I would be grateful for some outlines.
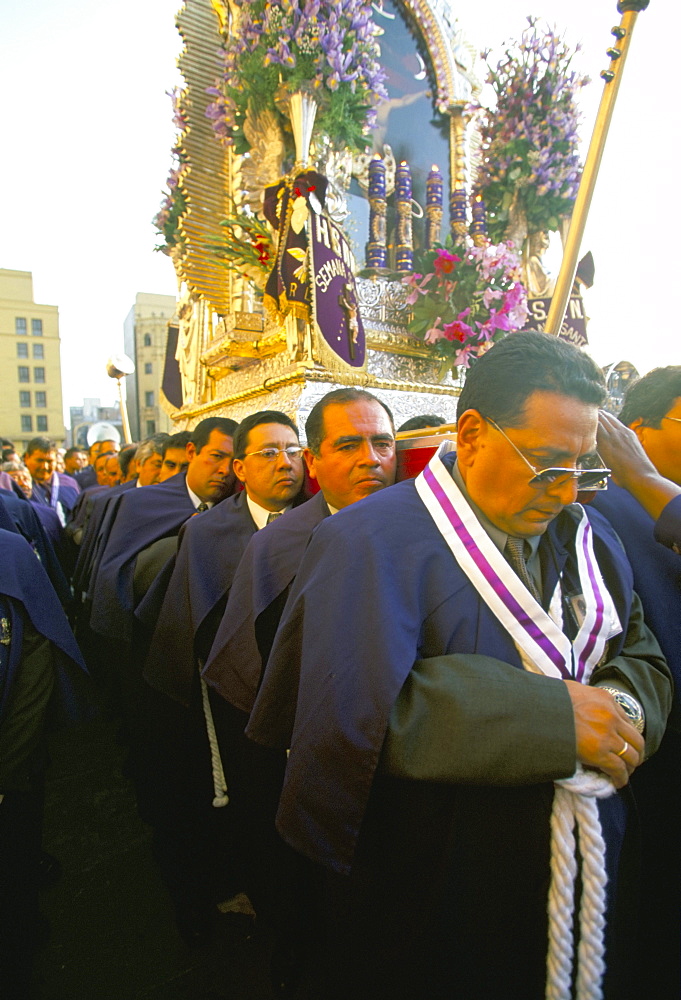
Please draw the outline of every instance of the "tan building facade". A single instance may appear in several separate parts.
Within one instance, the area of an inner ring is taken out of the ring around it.
[[[47,436],[62,445],[66,439],[63,416],[58,306],[34,303],[32,272],[0,269],[0,436],[11,439],[20,453],[33,436]]]
[[[124,337],[125,353],[135,361],[136,372],[126,379],[127,406],[133,440],[139,441],[155,433],[163,432],[174,433],[176,429],[172,421],[160,404],[160,400],[168,332],[168,325],[175,315],[176,303],[175,297],[151,293],[138,293],[124,324]]]

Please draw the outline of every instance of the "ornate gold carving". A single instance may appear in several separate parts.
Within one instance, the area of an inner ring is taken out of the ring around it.
[[[220,39],[218,18],[215,10],[207,0],[186,0],[177,17],[177,25],[184,42],[184,49],[177,62],[186,82],[184,105],[188,119],[188,126],[180,138],[181,150],[185,161],[179,183],[188,205],[179,227],[184,249],[173,255],[180,280],[185,280],[190,289],[203,297],[222,315],[230,310],[229,283],[224,265],[210,257],[205,250],[205,244],[219,242],[221,237],[219,222],[230,214],[230,159],[216,141],[211,124],[204,112],[211,99],[205,90],[214,84],[220,73],[219,55]]]

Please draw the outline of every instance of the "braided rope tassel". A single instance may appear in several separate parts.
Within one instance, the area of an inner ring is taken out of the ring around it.
[[[606,891],[607,876],[605,869],[605,844],[602,834],[597,804],[594,799],[575,796],[575,810],[579,827],[582,858],[583,891],[580,912],[580,939],[578,955],[577,1000],[598,1000],[602,995],[602,981],[605,970],[604,948]]]
[[[205,681],[201,679],[202,704],[210,750],[213,781],[215,796],[212,803],[214,807],[219,808],[227,805],[229,801],[228,790],[223,768],[209,700],[208,689]]]
[[[549,926],[549,941],[547,964],[546,1000],[571,1000],[574,947],[573,924],[576,869],[574,825],[578,824],[582,862],[582,895],[580,903],[580,939],[578,951],[577,1000],[602,1000],[602,981],[605,969],[604,944],[606,894],[605,844],[602,835],[596,799],[614,794],[614,786],[605,776],[585,771],[580,767],[574,777],[556,783],[551,821],[551,881],[548,904]]]
[[[547,960],[546,1000],[569,1000],[571,993],[572,972],[574,945],[573,935],[574,889],[577,867],[575,853],[574,818],[571,793],[556,786],[551,817],[551,878],[548,901],[549,931],[549,942]]]

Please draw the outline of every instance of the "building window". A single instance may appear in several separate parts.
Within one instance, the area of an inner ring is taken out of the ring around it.
[[[146,362],[144,366],[144,370],[145,374],[152,374],[153,367],[151,362]]]
[[[21,429],[22,433],[32,433],[33,429],[32,418],[30,415],[26,415],[22,414],[20,419],[21,421]]]
[[[45,383],[45,367],[34,367],[34,381],[37,383]]]
[[[18,342],[16,346],[17,346],[17,358],[28,358],[28,344],[24,343]]]
[[[26,408],[31,406],[31,395],[30,391],[21,390],[19,393],[19,404],[21,408]]]
[[[41,319],[31,319],[31,331],[33,336],[43,336],[43,324]]]
[[[37,432],[47,432],[48,428],[48,419],[46,415],[37,415]]]
[[[47,408],[46,393],[45,391],[35,391],[35,406],[38,408]]]
[[[154,391],[145,391],[145,407],[154,407]]]
[[[21,383],[27,383],[30,381],[30,377],[29,368],[26,366],[18,366],[18,381]]]
[[[15,334],[18,336],[26,336],[27,332],[27,322],[26,318],[15,317]]]
[[[32,353],[33,359],[37,359],[41,360],[44,359],[44,345],[40,343],[32,344]]]
[[[146,420],[146,436],[150,436],[156,433],[156,424],[155,420]]]
[[[150,334],[145,334],[143,340],[143,346],[148,347],[152,346],[152,339]]]

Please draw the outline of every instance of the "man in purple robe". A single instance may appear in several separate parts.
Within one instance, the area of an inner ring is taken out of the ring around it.
[[[285,601],[312,533],[320,522],[338,511],[394,483],[396,455],[392,414],[382,402],[364,390],[350,388],[328,392],[313,408],[307,420],[305,457],[309,474],[320,489],[314,497],[251,538],[236,573],[225,611],[203,673],[204,679],[233,707],[234,723],[245,729]],[[241,804],[251,846],[250,894],[260,919],[269,917],[278,934],[270,968],[275,986],[292,985],[309,953],[316,917],[309,909],[308,870],[300,865],[275,832],[274,822],[285,762],[284,751],[267,752],[244,740],[240,746],[245,763],[239,774],[245,778],[240,786],[230,788],[231,800]],[[264,680],[269,705],[288,698],[288,692],[271,689]]]
[[[621,961],[635,927],[616,916],[629,888],[624,873],[628,775],[659,745],[672,698],[669,673],[657,643],[645,625],[622,548],[605,520],[575,504],[578,489],[604,477],[594,470],[598,407],[605,396],[601,373],[588,356],[556,338],[533,332],[508,335],[474,364],[459,399],[456,455],[439,452],[419,478],[378,493],[320,523],[304,556],[266,668],[293,692],[289,705],[251,719],[248,732],[265,746],[291,746],[277,823],[284,840],[326,872],[328,970],[325,997],[493,1000],[541,1000],[548,980],[572,980],[572,920],[581,912],[579,975],[598,991],[606,967],[605,996],[627,996]],[[578,864],[564,839],[550,840],[553,805],[564,816],[581,815]],[[585,909],[596,896],[599,900],[590,924]],[[569,899],[562,922],[557,902]]]

